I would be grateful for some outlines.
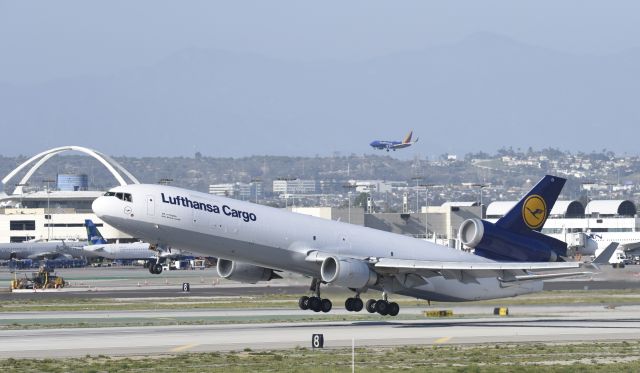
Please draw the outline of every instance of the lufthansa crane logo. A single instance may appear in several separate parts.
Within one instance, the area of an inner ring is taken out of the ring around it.
[[[523,219],[525,223],[529,228],[534,229],[540,228],[543,224],[546,218],[547,214],[547,209],[546,204],[544,200],[541,196],[537,195],[531,195],[524,202],[522,211]]]

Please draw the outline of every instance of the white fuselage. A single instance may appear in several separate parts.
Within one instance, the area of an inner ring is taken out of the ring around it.
[[[112,196],[99,197],[93,204],[94,211],[101,219],[120,230],[158,246],[183,248],[195,253],[248,263],[268,268],[295,272],[316,278],[320,277],[320,263],[308,260],[308,254],[315,251],[341,257],[362,258],[389,258],[451,262],[492,262],[491,260],[429,242],[387,232],[309,216],[269,207],[168,186],[136,184],[113,188],[112,192],[124,192],[132,194],[132,201],[125,201]],[[432,300],[462,301],[508,297],[542,290],[542,281],[533,281],[505,286],[496,277],[480,277],[472,281],[442,276],[425,277],[426,284],[415,287],[405,287],[393,277],[385,278],[376,289]]]
[[[131,243],[94,244],[82,247],[86,251],[100,257],[113,260],[139,260],[151,258],[155,256],[155,252],[151,251],[149,243],[139,242],[135,242]]]
[[[19,259],[39,259],[46,258],[69,257],[79,258],[83,256],[82,246],[87,242],[74,242],[51,241],[47,242],[32,242],[6,243],[0,244],[0,260]]]

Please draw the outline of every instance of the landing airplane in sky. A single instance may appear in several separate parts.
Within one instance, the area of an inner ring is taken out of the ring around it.
[[[410,146],[418,142],[419,138],[417,137],[415,141],[411,142],[413,131],[410,131],[408,135],[401,141],[396,141],[376,140],[370,143],[370,146],[376,149],[389,151],[390,150],[396,151],[394,150],[405,148]]]
[[[118,243],[108,243],[91,219],[86,219],[85,224],[87,231],[89,245],[83,247],[84,250],[91,253],[96,256],[114,260],[122,259],[141,260],[152,260],[155,264],[158,255],[164,258],[174,258],[186,254],[179,250],[167,250],[161,253],[157,253],[151,249],[151,245],[146,242]],[[158,275],[161,271],[161,266],[158,271],[154,266],[150,266],[150,272]]]
[[[115,187],[93,202],[93,210],[102,220],[123,231],[146,240],[158,248],[181,247],[218,258],[217,269],[220,276],[232,280],[251,283],[279,278],[277,271],[284,270],[299,273],[311,277],[311,295],[300,297],[299,308],[327,312],[332,308],[331,300],[321,298],[320,287],[322,283],[338,285],[350,289],[356,294],[345,301],[345,308],[350,311],[361,311],[364,305],[360,295],[369,289],[382,291],[382,300],[369,299],[366,303],[367,312],[396,316],[399,311],[398,303],[388,301],[388,295],[395,293],[428,300],[445,301],[466,301],[499,298],[541,291],[544,279],[572,276],[586,272],[541,273],[547,271],[579,268],[581,263],[562,261],[568,250],[565,243],[539,233],[566,180],[547,175],[507,214],[494,224],[478,219],[467,220],[461,228],[461,240],[476,250],[473,254],[410,237],[336,221],[327,220],[274,208],[169,186],[139,184]]]

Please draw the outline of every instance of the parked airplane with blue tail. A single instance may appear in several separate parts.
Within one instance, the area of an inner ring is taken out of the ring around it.
[[[394,150],[405,148],[410,146],[418,142],[419,138],[417,137],[415,141],[411,142],[413,131],[410,131],[408,135],[401,141],[376,140],[370,143],[370,146],[376,149],[389,151],[390,150],[396,151]]]
[[[300,214],[280,209],[164,185],[138,184],[115,187],[93,202],[93,211],[104,221],[122,231],[144,239],[159,251],[177,247],[218,258],[217,269],[219,276],[230,280],[251,283],[279,278],[278,271],[296,272],[311,278],[310,294],[300,297],[300,309],[327,312],[332,308],[331,300],[321,297],[321,283],[349,288],[355,294],[344,301],[347,311],[361,311],[364,307],[368,312],[396,316],[400,305],[387,299],[394,293],[427,300],[446,301],[466,301],[501,298],[542,291],[542,280],[586,274],[590,272],[558,271],[581,268],[581,263],[560,260],[567,248],[539,233],[566,179],[546,175],[505,217],[495,224],[489,224],[481,220],[466,221],[461,230],[461,239],[475,249],[475,254],[398,234]],[[382,298],[363,302],[361,295],[370,290],[382,291]],[[161,256],[156,266],[161,268]]]
[[[156,253],[151,251],[149,243],[142,242],[122,243],[109,243],[102,235],[93,221],[86,218],[85,223],[89,244],[83,247],[83,250],[95,257],[100,257],[113,260],[148,260],[156,258]]]

